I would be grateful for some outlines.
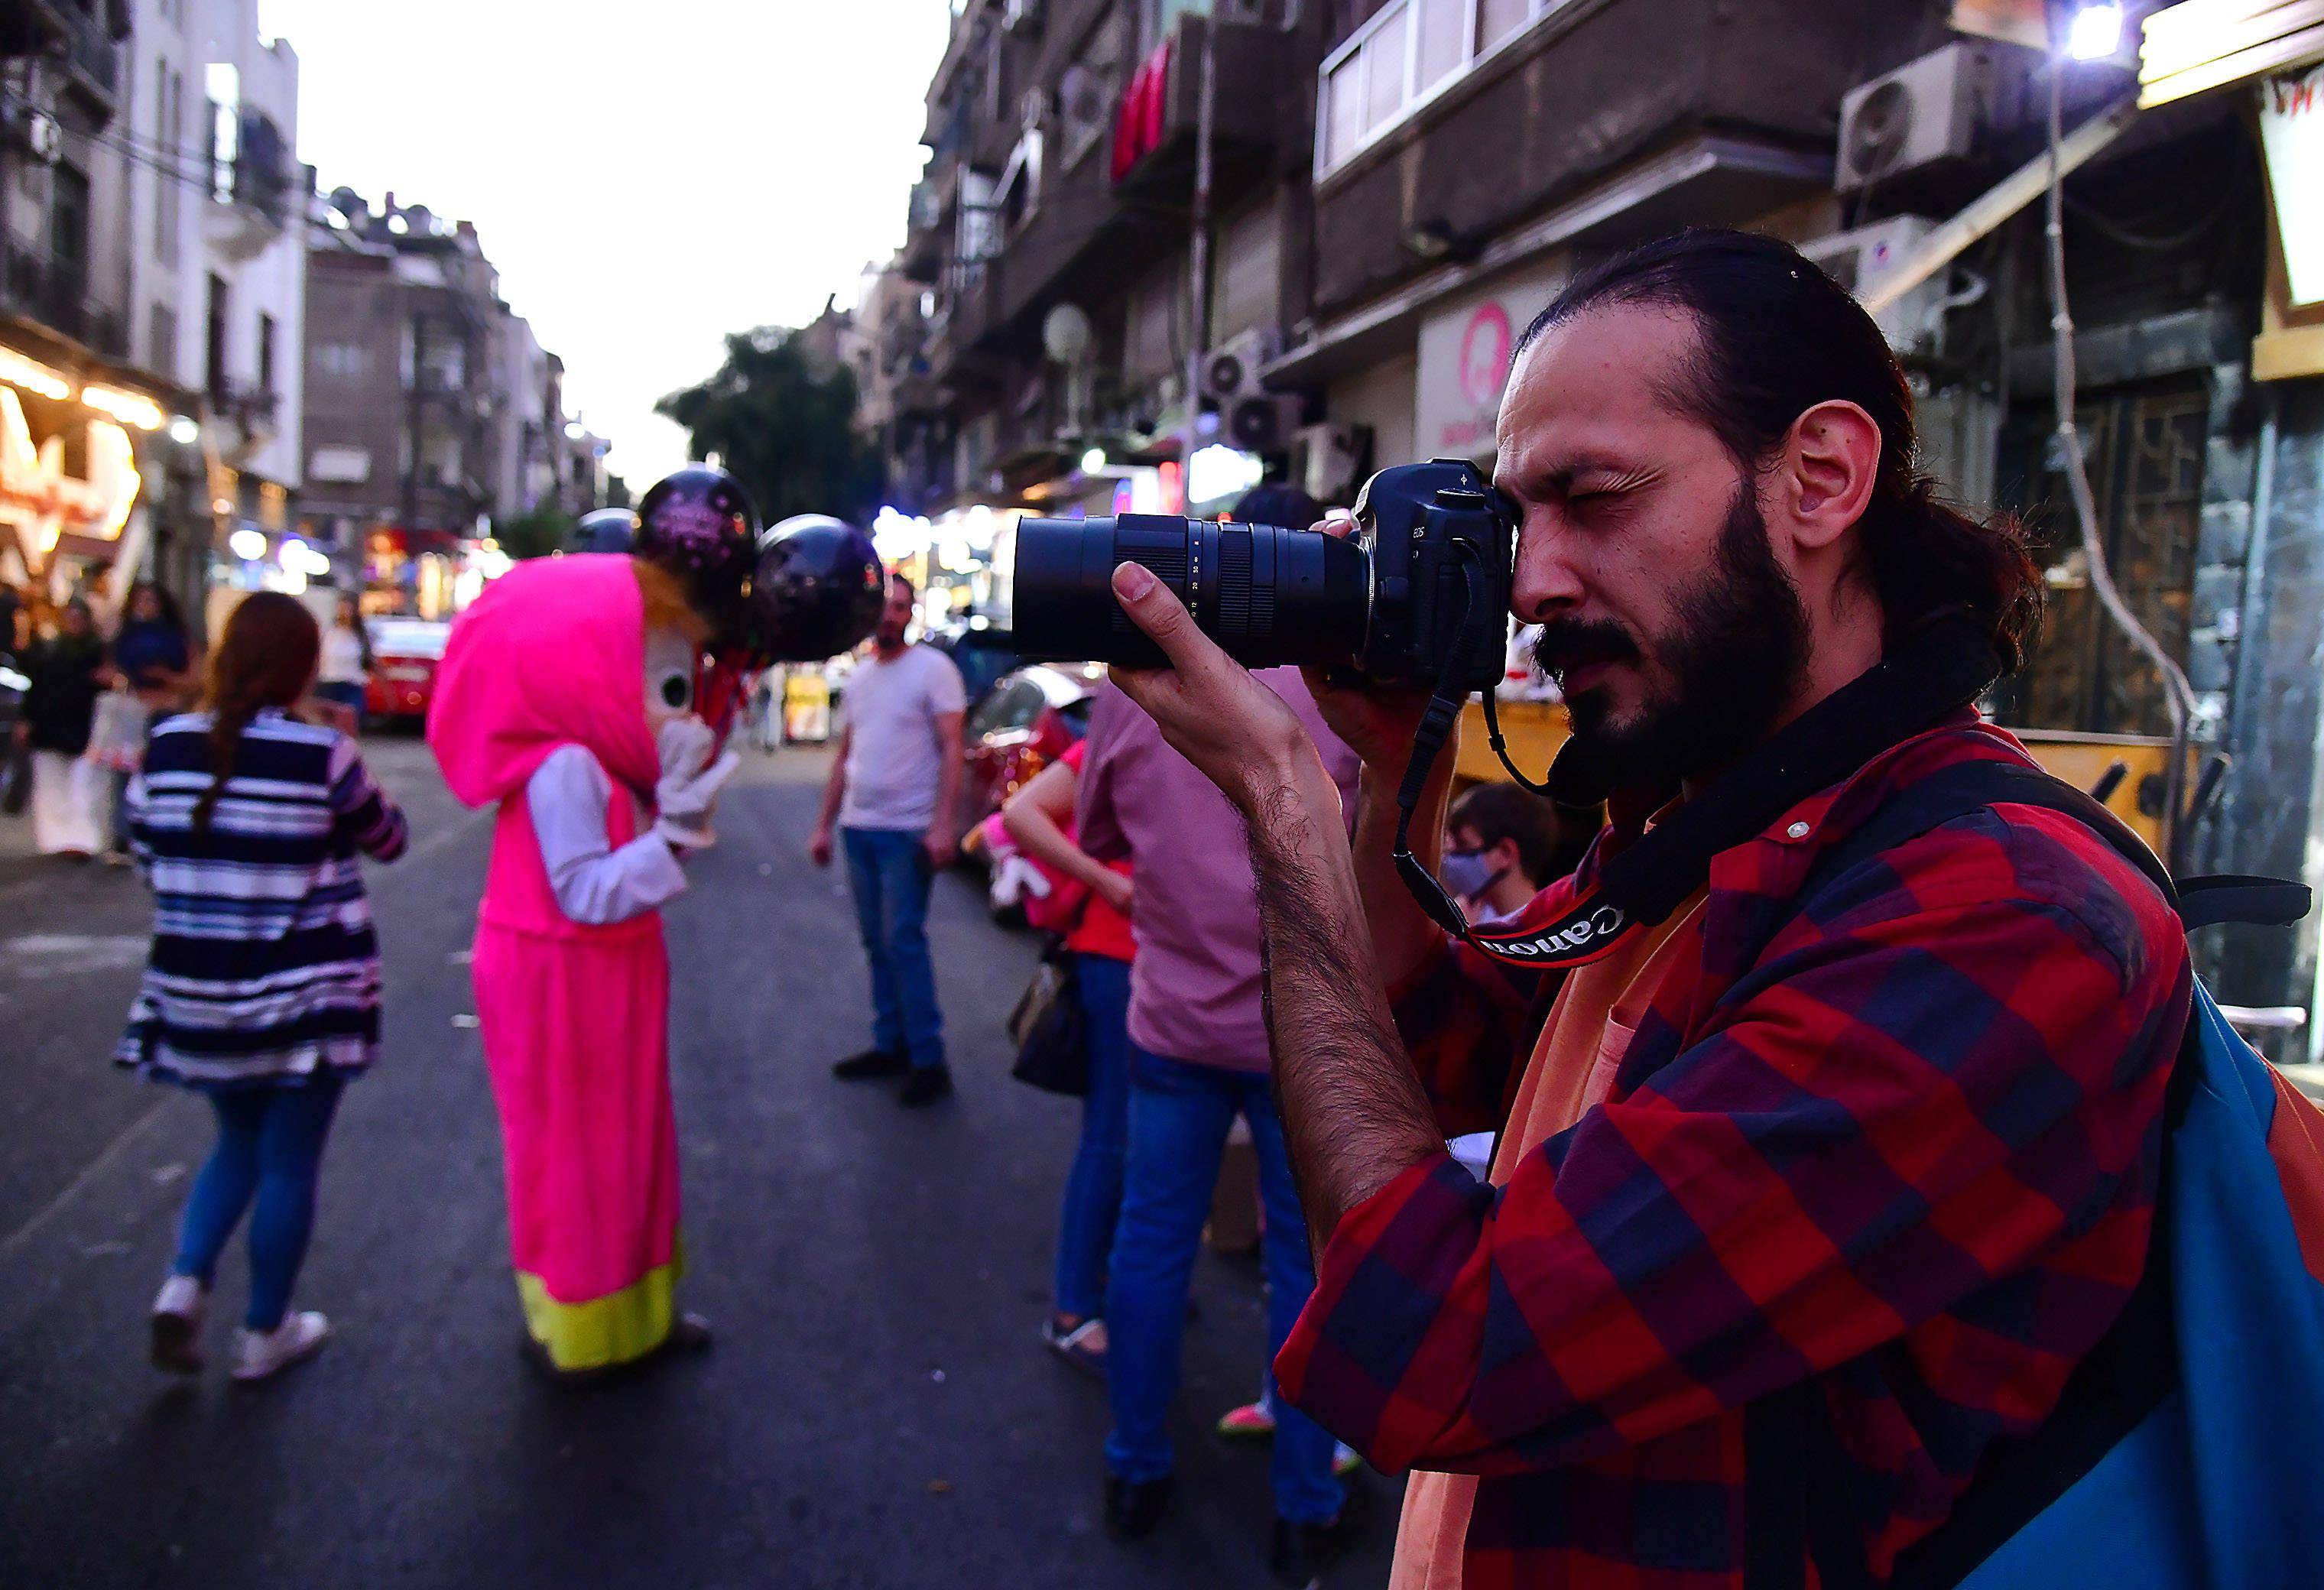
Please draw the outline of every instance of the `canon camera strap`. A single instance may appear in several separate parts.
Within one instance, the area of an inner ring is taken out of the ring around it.
[[[2000,674],[1999,661],[1978,628],[1963,615],[1937,620],[1906,636],[1881,662],[1775,734],[1704,790],[1602,863],[1589,891],[1546,925],[1514,931],[1474,931],[1443,887],[1409,851],[1410,812],[1460,712],[1458,701],[1433,700],[1405,780],[1396,858],[1401,878],[1433,920],[1480,951],[1509,964],[1537,969],[1567,969],[1605,957],[1636,929],[1659,924],[1706,882],[1713,858],[1760,833],[1796,803],[1846,778],[1884,751],[1937,724],[1974,701]],[[1557,758],[1550,782],[1564,786],[1580,758],[1571,740]]]

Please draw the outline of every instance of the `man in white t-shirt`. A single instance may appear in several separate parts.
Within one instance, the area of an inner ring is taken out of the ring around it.
[[[954,662],[930,646],[906,644],[917,593],[909,582],[895,574],[875,637],[873,655],[857,666],[845,683],[844,725],[809,851],[817,867],[829,865],[836,824],[870,968],[874,1014],[872,1047],[834,1066],[844,1080],[903,1076],[900,1101],[910,1107],[930,1104],[951,1091],[925,918],[932,878],[954,855],[965,688]]]

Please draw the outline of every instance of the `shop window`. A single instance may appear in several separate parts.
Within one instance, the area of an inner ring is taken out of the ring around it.
[[[2028,667],[1997,695],[1997,713],[2004,722],[2024,728],[2160,736],[2169,733],[2168,698],[2163,679],[2102,611],[2090,578],[2051,416],[2046,409],[2021,413],[2005,434],[2000,468],[2004,501],[2026,514],[2047,584],[2044,620]],[[2089,394],[2078,411],[2101,538],[2116,584],[2131,610],[2182,666],[2187,657],[2209,420],[2209,393],[2199,381]]]

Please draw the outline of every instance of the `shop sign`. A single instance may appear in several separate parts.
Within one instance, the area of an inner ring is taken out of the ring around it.
[[[1424,320],[1418,335],[1416,444],[1425,455],[1480,458],[1492,452],[1499,402],[1508,380],[1517,339],[1561,284],[1565,273],[1561,264],[1540,269],[1455,300]]]
[[[87,421],[85,476],[77,479],[64,472],[62,436],[52,436],[35,446],[22,403],[13,390],[0,385],[0,522],[12,526],[30,571],[37,574],[44,571],[62,536],[105,543],[117,542],[142,485],[131,438],[122,426],[104,418],[91,418]]]
[[[2324,302],[2324,64],[2299,72],[2267,79],[2260,85],[2260,127],[2292,301],[2295,306]]]

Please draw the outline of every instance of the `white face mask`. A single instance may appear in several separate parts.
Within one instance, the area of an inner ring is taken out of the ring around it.
[[[684,635],[670,630],[648,630],[644,638],[643,703],[648,729],[657,735],[665,722],[691,714],[694,703],[694,684],[696,662],[696,649]]]

